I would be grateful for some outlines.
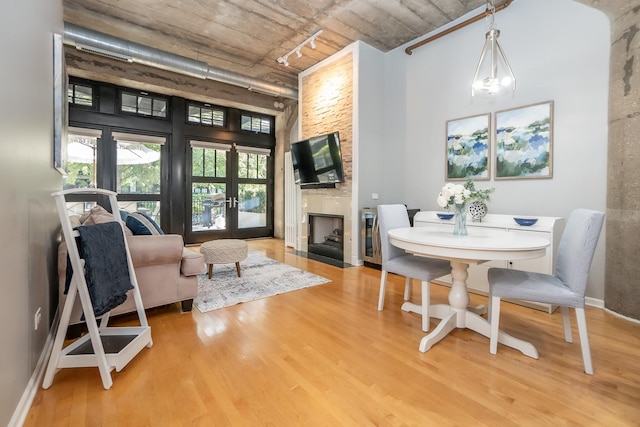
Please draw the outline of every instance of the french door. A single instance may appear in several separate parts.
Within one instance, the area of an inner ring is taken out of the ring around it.
[[[189,243],[198,243],[219,238],[243,238],[273,236],[273,162],[270,149],[252,147],[234,143],[210,142],[191,140],[189,145],[191,165],[190,196],[187,205],[187,227],[185,240]]]

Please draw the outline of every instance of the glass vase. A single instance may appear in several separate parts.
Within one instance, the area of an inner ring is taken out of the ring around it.
[[[467,214],[467,203],[461,204],[455,204],[454,207],[455,214],[454,217],[454,226],[453,235],[459,235],[463,236],[468,234],[466,226]]]

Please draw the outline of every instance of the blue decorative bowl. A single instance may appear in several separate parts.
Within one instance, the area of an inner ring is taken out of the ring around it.
[[[534,225],[537,221],[539,219],[533,218],[519,218],[515,217],[513,218],[516,223],[521,226],[530,226]]]
[[[454,214],[452,213],[436,213],[437,217],[442,220],[449,220],[453,218]]]

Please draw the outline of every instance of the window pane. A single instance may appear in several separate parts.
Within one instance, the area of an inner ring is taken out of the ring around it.
[[[262,119],[261,122],[261,132],[263,133],[270,134],[271,132],[270,125],[271,121],[267,119]]]
[[[195,148],[195,146],[192,150],[192,176],[203,176],[204,166],[204,154],[205,150],[202,148]]]
[[[201,111],[201,123],[208,125],[212,125],[212,110],[207,108],[202,108]]]
[[[127,112],[136,113],[137,111],[137,96],[125,93],[122,93],[122,108],[121,108],[123,112]]]
[[[96,186],[96,172],[97,138],[68,134],[67,148],[68,160],[67,169],[68,173],[63,179],[63,189],[94,187]]]
[[[153,116],[158,117],[166,117],[166,114],[167,104],[165,100],[155,99],[153,101]]]
[[[260,130],[260,125],[261,121],[259,117],[252,117],[252,121],[251,130],[257,132],[261,131]]]
[[[267,188],[266,184],[240,184],[238,187],[238,228],[265,227],[267,218],[266,211],[266,192]]]
[[[74,103],[74,85],[72,84],[71,84],[68,86],[67,93],[68,102],[70,103]]]
[[[247,178],[257,178],[257,154],[248,154],[247,157],[248,157],[247,168]]]
[[[222,110],[213,110],[212,113],[212,124],[218,126],[224,126],[224,111]]]
[[[92,87],[79,85],[75,85],[75,98],[74,102],[78,105],[91,106],[93,105],[93,92],[92,94],[93,89]]]
[[[152,113],[152,99],[148,97],[144,97],[140,96],[138,98],[138,114],[145,115],[151,115]]]
[[[204,183],[192,183],[192,229],[194,232],[201,231],[226,229],[226,185],[221,183],[212,184]]]
[[[216,177],[216,156],[219,152],[218,150],[210,149],[206,149],[205,152],[204,168],[205,170],[204,176],[211,177]]]
[[[189,105],[188,110],[188,121],[194,123],[200,123],[200,108],[196,106]]]
[[[247,176],[247,170],[248,166],[247,153],[238,153],[237,157],[238,159],[238,171],[237,176],[241,178],[246,178]]]
[[[242,115],[241,118],[241,129],[244,130],[251,130],[251,117],[246,115]]]
[[[219,177],[226,177],[226,166],[227,152],[225,151],[218,151],[217,155],[216,156],[216,176]]]
[[[257,158],[258,163],[257,170],[257,178],[262,179],[266,179],[267,177],[267,156],[265,155],[258,155]]]
[[[138,143],[118,141],[117,146],[117,187],[116,192],[127,194],[160,194],[160,186],[161,178],[160,169],[161,145],[150,143]]]

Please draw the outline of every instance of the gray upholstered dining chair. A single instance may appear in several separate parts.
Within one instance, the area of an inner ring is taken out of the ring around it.
[[[387,277],[388,273],[393,273],[406,277],[404,296],[405,301],[410,300],[411,286],[411,280],[414,278],[422,281],[427,286],[423,286],[422,305],[422,328],[426,333],[429,328],[429,320],[428,307],[430,303],[429,282],[434,279],[450,273],[451,269],[448,261],[423,257],[406,253],[403,249],[397,248],[390,243],[389,231],[396,228],[409,227],[410,223],[406,206],[398,204],[379,205],[377,209],[381,243],[381,250],[382,266],[378,310],[383,310]]]
[[[500,268],[492,268],[487,272],[490,286],[490,353],[496,354],[499,329],[500,303],[502,298],[517,299],[552,304],[560,306],[562,314],[565,338],[566,342],[572,342],[569,307],[575,308],[584,364],[584,369],[587,374],[593,375],[593,370],[585,314],[585,293],[589,271],[604,219],[604,213],[585,209],[576,209],[570,214],[559,244],[556,261],[555,271],[553,275]]]

